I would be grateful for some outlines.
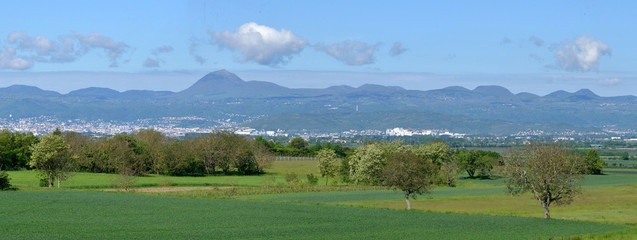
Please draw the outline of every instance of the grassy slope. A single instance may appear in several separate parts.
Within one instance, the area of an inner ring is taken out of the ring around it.
[[[222,200],[187,199],[111,193],[64,191],[19,191],[15,192],[0,192],[0,210],[3,214],[0,224],[3,239],[59,239],[72,238],[95,239],[207,239],[211,238],[222,239],[353,239],[513,239],[535,239],[539,237],[549,237],[566,236],[587,233],[600,233],[622,229],[622,226],[580,222],[526,218],[454,214],[347,207]]]

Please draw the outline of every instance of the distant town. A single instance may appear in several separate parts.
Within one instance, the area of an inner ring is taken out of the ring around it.
[[[151,128],[171,137],[182,137],[192,134],[208,133],[218,130],[228,130],[240,135],[276,137],[288,137],[299,136],[305,138],[343,138],[359,136],[377,136],[400,137],[425,136],[481,140],[508,138],[521,140],[542,137],[549,137],[557,141],[571,141],[583,138],[594,140],[612,140],[637,141],[636,131],[620,131],[611,129],[597,132],[579,132],[572,130],[564,130],[557,132],[547,132],[540,130],[531,130],[521,131],[509,136],[479,136],[453,132],[446,129],[411,129],[398,127],[387,129],[350,130],[341,132],[307,132],[290,131],[283,129],[258,129],[242,126],[242,122],[234,122],[228,119],[211,120],[195,116],[175,117],[164,117],[157,119],[140,119],[130,122],[73,119],[75,120],[60,120],[52,116],[44,116],[25,118],[10,118],[0,118],[0,129],[7,129],[11,131],[30,132],[37,136],[52,132],[58,128],[62,131],[69,131],[98,136],[110,136],[123,133],[131,133],[139,130]],[[188,124],[194,121],[200,124]]]

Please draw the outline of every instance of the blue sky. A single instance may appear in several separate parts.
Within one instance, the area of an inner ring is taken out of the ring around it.
[[[637,61],[636,32],[632,30],[637,19],[634,13],[636,3],[630,1],[606,3],[599,1],[362,1],[199,1],[10,1],[2,3],[3,13],[0,23],[0,87],[16,84],[26,84],[63,92],[90,86],[110,87],[117,90],[144,89],[180,91],[207,72],[225,68],[248,80],[272,81],[288,87],[323,87],[342,84],[356,86],[366,83],[402,86],[409,89],[432,89],[455,85],[471,88],[481,85],[502,85],[516,92],[527,91],[543,95],[559,89],[573,91],[588,87],[602,96],[637,94]]]

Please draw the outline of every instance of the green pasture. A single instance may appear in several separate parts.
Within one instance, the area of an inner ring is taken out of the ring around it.
[[[181,186],[226,186],[255,187],[263,185],[265,181],[272,181],[272,177],[277,182],[285,183],[285,174],[297,172],[299,179],[306,180],[306,174],[312,173],[320,178],[319,172],[316,161],[306,160],[300,160],[298,161],[276,161],[266,170],[267,174],[248,176],[226,176],[222,175],[190,177],[191,176],[168,176],[151,174],[151,175],[135,178],[134,187]],[[113,180],[119,176],[116,174],[92,173],[77,172],[79,173],[72,173],[70,178],[62,183],[62,188],[79,189],[94,189],[113,188]],[[17,187],[30,189],[39,187],[39,180],[37,177],[37,171],[31,170],[24,170],[20,171],[8,171],[12,184]]]
[[[625,166],[623,167],[630,166],[637,166],[637,160],[630,160],[612,159],[605,159],[603,160],[607,167],[616,167]]]
[[[38,187],[37,171],[8,171],[11,182],[19,191],[0,192],[0,212],[9,217],[0,217],[0,238],[38,239],[93,238],[104,239],[169,238],[268,239],[274,238],[299,239],[340,239],[351,238],[404,239],[531,239],[593,234],[582,239],[634,239],[637,235],[637,174],[620,173],[586,176],[582,184],[582,192],[571,205],[550,207],[553,220],[543,220],[543,209],[531,194],[512,196],[507,193],[503,178],[486,179],[458,177],[458,187],[434,187],[430,193],[411,200],[413,211],[407,213],[403,193],[391,190],[371,190],[365,187],[343,185],[328,187],[316,186],[317,192],[309,191],[307,185],[300,186],[292,193],[275,193],[261,194],[259,190],[276,185],[287,186],[284,175],[295,172],[303,182],[306,174],[320,175],[315,161],[310,160],[274,161],[267,174],[250,176],[218,176],[186,177],[151,175],[137,178],[134,187],[221,187],[174,192],[134,193],[104,193],[95,190],[111,189],[116,174],[74,173],[70,179],[62,183],[62,191],[53,191]],[[241,190],[225,196],[231,185]],[[606,171],[637,171],[637,169],[610,169]],[[257,191],[240,191],[252,189]]]
[[[9,191],[0,193],[0,210],[3,214],[0,223],[1,238],[10,239],[294,239],[531,239],[570,236],[584,234],[597,234],[625,229],[625,226],[585,222],[516,217],[474,215],[352,207],[226,200],[190,199],[115,193],[71,191]]]

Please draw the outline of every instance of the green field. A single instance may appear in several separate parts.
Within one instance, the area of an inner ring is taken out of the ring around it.
[[[181,177],[150,175],[136,179],[135,188],[171,189],[175,191],[116,193],[101,191],[113,188],[112,181],[116,174],[75,173],[68,181],[63,182],[61,190],[38,187],[37,171],[9,171],[11,183],[20,190],[0,192],[0,239],[137,239],[211,238],[222,239],[405,239],[530,239],[581,236],[585,234],[596,234],[589,239],[637,239],[637,174],[612,173],[586,177],[582,185],[582,192],[571,205],[551,207],[552,220],[544,220],[541,206],[530,194],[514,196],[507,194],[503,179],[467,179],[460,176],[457,188],[438,187],[412,201],[413,211],[407,211],[402,193],[396,191],[343,185],[325,187],[287,186],[285,174],[295,172],[303,181],[308,173],[319,174],[315,161],[276,161],[266,174],[253,176],[225,176]],[[280,193],[260,194],[259,189],[276,185],[288,188]],[[226,196],[230,189],[234,194]]]
[[[0,192],[0,210],[3,214],[0,226],[1,238],[14,239],[179,239],[329,239],[530,239],[566,236],[622,230],[623,226],[572,221],[550,220],[531,218],[456,214],[331,206],[221,200],[190,199],[135,195],[131,194],[67,191],[38,191],[24,192]]]
[[[603,160],[607,167],[622,167],[620,166],[627,167],[631,167],[637,166],[637,160],[630,160],[612,159],[605,159]]]

